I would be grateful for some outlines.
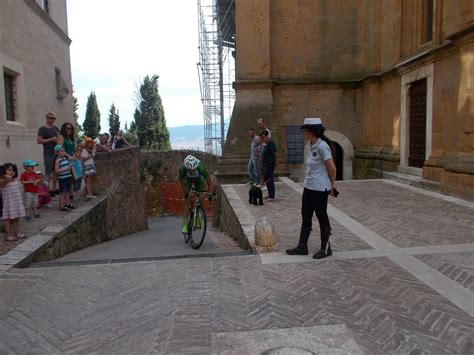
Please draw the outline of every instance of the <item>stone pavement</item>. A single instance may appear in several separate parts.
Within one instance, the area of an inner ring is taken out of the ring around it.
[[[0,276],[0,354],[54,354],[59,353],[102,354],[223,354],[289,353],[352,354],[366,353],[371,354],[472,354],[474,349],[473,246],[473,210],[471,206],[382,181],[340,182],[341,197],[331,201],[330,213],[333,225],[332,243],[336,252],[333,257],[318,261],[303,257],[291,257],[280,254],[164,260],[128,263],[85,265],[10,270]],[[284,182],[277,185],[277,202],[260,207],[248,206],[253,219],[265,213],[274,222],[279,235],[281,249],[295,243],[300,225],[299,213],[301,185]],[[234,186],[234,193],[245,196],[245,186]],[[315,231],[311,244],[312,251],[316,250],[318,235]]]
[[[98,261],[107,262],[107,260],[140,259],[190,255],[216,254],[218,253],[241,252],[242,250],[234,240],[224,234],[219,232],[209,224],[207,226],[206,237],[203,244],[200,249],[196,250],[192,249],[190,245],[184,242],[184,238],[180,231],[181,227],[182,217],[168,216],[166,217],[149,219],[148,223],[149,229],[141,232],[109,241],[89,247],[67,255],[59,259],[57,259],[52,263]]]

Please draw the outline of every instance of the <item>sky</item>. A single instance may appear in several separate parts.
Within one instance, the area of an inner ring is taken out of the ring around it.
[[[122,127],[133,119],[135,93],[141,79],[147,75],[159,75],[159,90],[163,103],[168,127],[199,124],[203,123],[198,74],[196,64],[198,60],[198,41],[197,0],[68,0],[68,16],[69,36],[73,40],[70,48],[71,56],[73,88],[79,104],[79,122],[84,121],[87,98],[91,91],[95,91],[101,115],[101,131],[108,131],[108,114],[112,101],[119,110]]]

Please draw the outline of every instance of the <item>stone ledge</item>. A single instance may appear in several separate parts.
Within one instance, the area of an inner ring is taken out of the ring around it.
[[[95,224],[90,221],[91,214],[97,214],[98,210],[103,209],[105,212],[106,197],[102,197],[91,201],[87,204],[70,213],[62,219],[54,222],[41,231],[37,234],[30,237],[26,240],[4,255],[0,256],[0,266],[17,267],[24,267],[35,260],[53,259],[78,249],[91,245],[88,242],[101,240],[101,238],[106,237],[106,232],[102,233],[100,226],[104,223]],[[94,230],[101,235],[93,236]],[[97,238],[91,238],[91,230],[92,236]]]

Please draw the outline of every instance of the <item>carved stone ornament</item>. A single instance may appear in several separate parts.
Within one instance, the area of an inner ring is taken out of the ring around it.
[[[70,92],[65,81],[63,79],[61,75],[61,70],[57,67],[55,67],[56,83],[57,99],[62,101],[62,100],[68,96]]]

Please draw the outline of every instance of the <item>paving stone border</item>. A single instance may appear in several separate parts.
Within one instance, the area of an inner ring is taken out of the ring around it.
[[[70,212],[60,219],[52,223],[37,234],[30,237],[26,240],[7,253],[0,256],[0,275],[12,267],[24,267],[33,261],[47,261],[64,255],[71,252],[106,240],[107,236],[104,223],[107,197],[100,197]]]

